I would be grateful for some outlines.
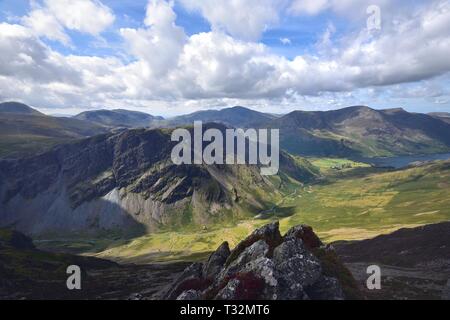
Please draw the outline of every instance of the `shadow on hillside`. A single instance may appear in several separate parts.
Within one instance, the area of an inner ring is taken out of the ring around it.
[[[91,208],[85,209],[81,206],[74,212],[60,213],[65,216],[64,225],[55,225],[46,232],[36,236],[31,235],[35,244],[39,249],[52,252],[65,253],[80,255],[97,253],[120,246],[127,245],[137,238],[141,237],[148,234],[148,226],[139,219],[140,215],[126,210],[114,202],[102,199],[97,199]],[[21,231],[20,224],[11,224],[7,227]]]

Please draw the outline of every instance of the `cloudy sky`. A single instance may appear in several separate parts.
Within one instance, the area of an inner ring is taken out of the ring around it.
[[[282,113],[295,109],[314,110],[327,110],[353,105],[367,105],[377,108],[403,107],[414,112],[450,111],[450,0],[175,0],[171,1],[161,0],[0,0],[0,101],[22,101],[47,113],[73,114],[83,110],[102,108],[127,108],[167,116],[208,108],[243,105],[257,110]]]

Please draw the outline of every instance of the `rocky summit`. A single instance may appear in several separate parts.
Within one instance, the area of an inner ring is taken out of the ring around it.
[[[279,232],[279,222],[274,222],[255,231],[232,250],[230,250],[227,242],[223,243],[210,257],[206,263],[195,263],[190,266],[177,278],[164,295],[166,300],[322,300],[333,300],[356,299],[361,298],[357,285],[350,273],[338,259],[332,247],[323,245],[310,226],[297,226],[288,231],[283,237]]]

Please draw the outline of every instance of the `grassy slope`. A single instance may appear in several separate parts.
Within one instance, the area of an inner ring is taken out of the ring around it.
[[[106,127],[101,126],[84,121],[68,118],[59,118],[42,115],[14,114],[10,114],[0,113],[0,157],[18,157],[44,151],[58,144],[72,141],[75,139],[79,139],[107,132],[108,131]]]
[[[362,239],[393,231],[402,227],[420,225],[450,220],[450,199],[448,195],[450,176],[450,169],[449,162],[399,171],[371,174],[365,177],[341,179],[335,182],[314,186],[312,191],[293,201],[298,209],[296,214],[282,223],[289,225],[304,223],[314,226],[325,241]]]
[[[0,142],[0,158],[2,157],[18,155],[27,155],[45,151],[58,144],[68,142],[71,140],[61,138],[61,139],[50,137],[35,135],[2,135]]]
[[[411,227],[450,220],[450,198],[447,193],[450,186],[450,162],[441,162],[426,166],[399,171],[374,173],[363,164],[354,163],[347,160],[317,159],[312,162],[319,166],[322,172],[332,177],[318,185],[300,187],[278,202],[279,206],[268,219],[242,221],[237,224],[218,225],[207,230],[175,230],[149,235],[124,244],[115,244],[98,255],[119,260],[140,262],[160,260],[160,261],[204,257],[205,252],[212,251],[225,240],[230,242],[231,246],[236,244],[252,231],[272,219],[280,219],[282,232],[287,231],[290,227],[300,224],[308,224],[314,227],[324,241],[331,242],[338,240],[363,239],[392,232],[403,227]],[[338,170],[341,178],[335,179],[332,167],[352,165],[353,169]],[[367,170],[367,175],[354,175],[353,171]]]

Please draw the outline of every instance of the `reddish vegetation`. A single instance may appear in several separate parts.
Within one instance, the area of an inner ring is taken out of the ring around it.
[[[239,280],[239,284],[237,288],[236,295],[236,300],[257,300],[261,298],[261,293],[264,289],[264,280],[256,276],[252,273],[244,273],[242,274],[238,274],[235,279]]]

